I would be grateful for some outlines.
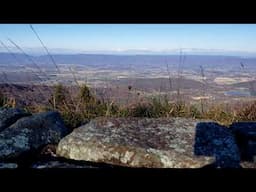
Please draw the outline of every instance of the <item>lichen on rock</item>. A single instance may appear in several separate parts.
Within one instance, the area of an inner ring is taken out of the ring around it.
[[[97,162],[102,162],[117,165],[132,167],[167,168],[198,168],[213,162],[213,158],[205,157],[196,157],[193,153],[193,146],[195,134],[196,121],[192,119],[180,118],[96,118],[89,123],[76,129],[69,135],[62,139],[59,143],[57,149],[57,155],[63,157],[70,159]]]

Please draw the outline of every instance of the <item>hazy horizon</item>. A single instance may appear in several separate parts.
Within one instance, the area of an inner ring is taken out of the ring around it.
[[[96,55],[132,55],[150,55],[163,56],[180,55],[180,53],[188,55],[209,56],[224,56],[245,57],[249,57],[256,58],[256,52],[236,51],[221,50],[195,49],[187,49],[165,50],[160,51],[148,50],[144,50],[132,49],[119,51],[111,50],[76,50],[70,49],[56,48],[50,49],[48,48],[51,54],[58,55],[75,55],[86,54],[91,55],[89,54]],[[24,52],[30,55],[39,56],[43,56],[48,54],[45,51],[42,47],[28,48],[30,47],[23,47]],[[18,54],[22,54],[22,52],[21,52],[14,47],[8,47],[9,50],[13,53]],[[0,47],[0,53],[8,53],[10,52],[3,47]]]
[[[50,52],[54,54],[67,53],[84,54],[82,53],[119,54],[179,54],[180,51],[196,54],[224,55],[245,56],[256,56],[256,42],[255,38],[256,30],[256,25],[252,24],[34,24],[32,25]],[[41,45],[33,31],[31,29],[29,24],[0,24],[0,41],[2,42],[14,52],[20,52],[10,43],[9,38],[13,41],[27,52],[31,54],[45,54],[45,50]],[[0,52],[6,52],[6,48],[0,45]]]

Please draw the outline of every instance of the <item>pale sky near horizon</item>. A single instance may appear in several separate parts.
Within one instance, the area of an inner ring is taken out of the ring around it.
[[[135,49],[142,49],[154,51],[178,49],[183,48],[210,49],[226,50],[231,51],[241,51],[256,52],[256,24],[33,24],[33,26],[45,44],[50,49],[57,48],[90,51],[96,51],[100,50],[113,51]],[[30,28],[28,24],[0,24],[0,40],[4,42],[9,46],[11,45],[6,38],[10,38],[22,47],[41,47],[40,43]]]

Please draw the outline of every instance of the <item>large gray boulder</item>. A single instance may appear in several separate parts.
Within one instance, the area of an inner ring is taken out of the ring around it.
[[[235,138],[232,132],[229,128],[225,127],[213,122],[201,122],[197,124],[196,129],[196,136],[195,140],[194,151],[195,155],[209,156],[213,156],[217,159],[216,160],[214,164],[215,167],[224,168],[239,168],[240,166],[240,155],[238,146],[237,146]]]
[[[30,116],[31,114],[21,109],[13,108],[7,109],[9,108],[2,108],[4,109],[0,109],[0,132],[14,123],[19,119],[26,116]]]
[[[68,132],[68,131],[63,122],[58,112],[44,112],[46,113],[41,113],[28,117],[24,117],[20,119],[13,124],[9,127],[3,130],[0,134],[0,160],[6,160],[19,157],[20,155],[30,151],[36,150],[45,145],[50,144],[55,144],[59,142],[61,138],[65,136]]]
[[[76,129],[69,135],[63,138],[59,143],[57,149],[57,155],[69,159],[106,163],[130,167],[168,168],[197,168],[202,167],[213,162],[215,158],[205,157],[196,157],[193,153],[193,147],[195,136],[195,129],[197,121],[192,119],[178,118],[162,118],[156,119],[150,118],[98,118],[93,120],[89,123]]]

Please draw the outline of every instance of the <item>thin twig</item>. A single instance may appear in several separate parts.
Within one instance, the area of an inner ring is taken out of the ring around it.
[[[45,74],[43,75],[48,79],[46,80],[50,80],[47,74],[41,70],[41,69],[33,59],[26,53],[25,53],[23,49],[12,40],[9,38],[7,39],[18,49],[26,56],[29,61],[31,61],[31,62],[38,70],[41,74]]]
[[[52,56],[47,48],[39,36],[39,35],[36,31],[32,25],[31,23],[30,26],[30,27],[32,31],[33,31],[40,42],[42,46],[43,46],[51,60],[56,68],[59,74],[61,73],[59,68],[57,64],[53,58],[53,56]]]

